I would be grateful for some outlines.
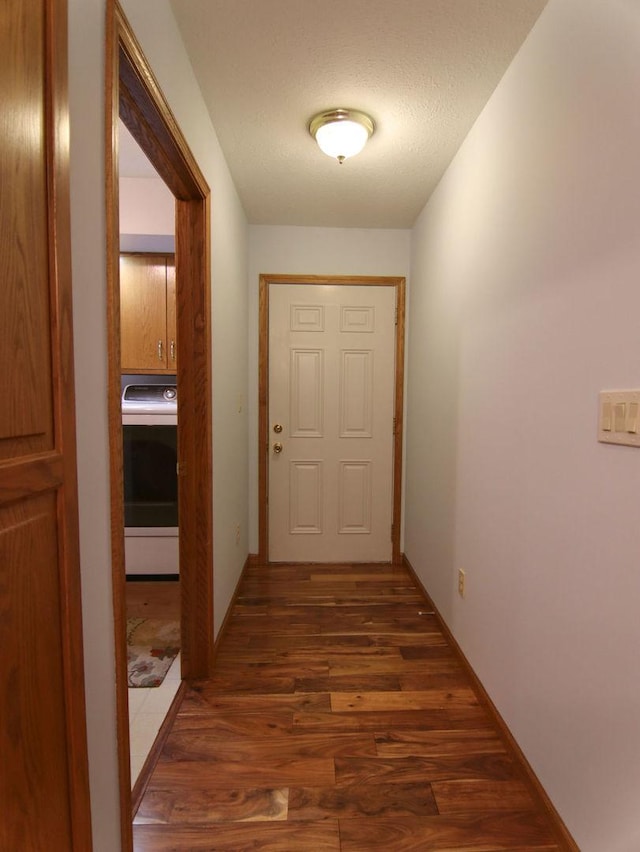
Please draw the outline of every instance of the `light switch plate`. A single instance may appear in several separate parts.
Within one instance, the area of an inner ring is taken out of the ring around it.
[[[606,443],[628,446],[640,447],[640,390],[613,390],[599,392],[598,441]]]

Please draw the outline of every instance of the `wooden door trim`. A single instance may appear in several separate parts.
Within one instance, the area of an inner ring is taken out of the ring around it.
[[[131,821],[132,803],[130,786],[127,674],[125,627],[124,514],[122,483],[123,460],[120,397],[119,248],[118,120],[120,116],[176,198],[176,277],[178,361],[178,452],[182,474],[179,479],[181,595],[181,665],[183,678],[204,678],[211,672],[213,652],[212,408],[210,266],[210,190],[117,0],[108,0],[106,38],[106,162],[108,363],[113,593],[116,664],[116,686],[122,850],[133,849]]]
[[[268,381],[269,371],[269,287],[281,284],[350,285],[371,286],[393,286],[396,290],[396,306],[397,312],[394,414],[395,420],[393,458],[392,560],[394,564],[401,564],[400,536],[401,530],[404,399],[405,297],[405,278],[382,276],[338,276],[261,274],[259,278],[259,442],[258,450],[259,560],[263,563],[268,562],[268,457],[269,435],[268,411],[269,393]]]
[[[71,833],[74,850],[92,850],[92,840],[86,720],[80,568],[75,407],[72,303],[68,101],[68,21],[66,0],[46,3],[47,26],[45,35],[47,51],[45,80],[48,102],[46,133],[46,147],[49,152],[47,197],[52,316],[52,376],[56,388],[54,413],[56,454],[52,454],[50,466],[43,462],[40,474],[45,486],[56,487],[55,479],[61,475],[61,487],[57,487],[59,529],[61,630],[63,654],[62,666],[63,670],[70,800]]]

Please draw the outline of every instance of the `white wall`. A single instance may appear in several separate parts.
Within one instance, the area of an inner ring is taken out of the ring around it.
[[[249,445],[250,553],[258,553],[258,384],[259,274],[341,275],[402,276],[408,278],[410,235],[408,230],[345,229],[284,226],[255,226],[249,226],[249,380]]]
[[[640,451],[596,443],[598,390],[639,387],[640,151],[640,5],[634,0],[551,0],[417,222],[413,232],[405,547],[407,554],[584,852],[632,852],[640,848],[640,693],[637,652],[640,645],[640,525],[637,518]],[[467,596],[462,601],[455,592],[457,567],[467,571]]]
[[[119,206],[120,232],[126,234],[170,235],[175,233],[175,199],[165,183],[158,177],[119,177]]]
[[[115,681],[110,546],[110,515],[107,401],[104,122],[104,0],[69,0],[69,75],[71,158],[71,225],[79,508],[86,702],[94,852],[113,852],[120,848],[120,830],[115,707]]]
[[[116,852],[120,848],[117,779],[108,471],[104,174],[104,0],[69,0],[69,53],[71,129],[72,235],[81,552],[89,746],[94,852]],[[213,370],[215,622],[219,628],[248,551],[247,438],[246,406],[238,413],[238,396],[246,394],[247,358],[247,239],[245,218],[182,44],[167,0],[126,0],[124,8],[211,190]],[[241,543],[235,545],[235,523],[241,523]]]
[[[119,208],[120,252],[140,252],[175,253],[175,198],[162,179],[157,177],[131,178],[120,176],[119,181]]]

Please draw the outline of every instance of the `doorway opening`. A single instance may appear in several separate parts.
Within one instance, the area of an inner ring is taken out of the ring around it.
[[[106,100],[107,246],[110,453],[111,483],[112,551],[122,849],[132,850],[131,817],[144,790],[144,777],[131,793],[126,631],[125,526],[123,477],[124,463],[121,400],[123,366],[121,355],[120,264],[118,164],[118,122],[120,118],[175,199],[175,259],[176,343],[179,354],[175,373],[178,392],[177,465],[177,490],[179,517],[180,613],[181,674],[184,679],[206,678],[210,673],[213,657],[212,431],[211,404],[210,232],[209,189],[118,2],[109,0],[107,7],[107,96]]]
[[[121,366],[125,559],[125,589],[131,782],[135,800],[136,785],[146,778],[145,763],[153,760],[152,748],[180,686],[179,521],[177,483],[177,366],[175,260],[175,199],[121,119],[118,123]]]

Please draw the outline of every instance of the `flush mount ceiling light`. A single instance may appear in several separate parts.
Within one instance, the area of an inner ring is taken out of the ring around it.
[[[314,137],[322,151],[329,156],[337,159],[341,165],[346,159],[360,153],[373,132],[375,128],[372,118],[363,112],[351,109],[337,108],[314,116],[309,123],[309,133]]]

